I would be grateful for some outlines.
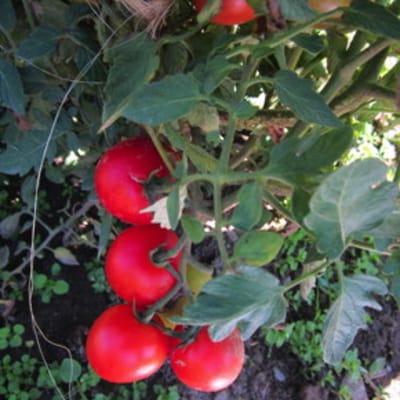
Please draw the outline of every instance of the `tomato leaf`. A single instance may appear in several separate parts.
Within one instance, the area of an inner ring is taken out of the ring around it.
[[[302,138],[294,137],[288,138],[272,148],[270,156],[270,161],[265,171],[266,175],[285,180],[296,186],[303,187],[307,175],[312,175],[318,173],[321,169],[330,165],[339,158],[348,149],[352,142],[353,134],[351,127],[345,126],[322,133],[317,129],[309,135]]]
[[[384,163],[377,159],[365,159],[353,163],[332,173],[320,186],[311,198],[310,205],[310,213],[305,217],[304,222],[308,228],[316,232],[319,249],[332,259],[339,257],[355,233],[367,232],[383,222],[386,216],[392,212],[398,192],[397,185],[386,180],[387,169]]]
[[[0,30],[6,31],[10,32],[14,30],[16,23],[16,16],[14,8],[11,0],[2,0],[0,3]]]
[[[378,302],[374,299],[373,294],[384,295],[388,292],[384,283],[376,277],[365,275],[355,275],[351,277],[344,277],[341,293],[329,310],[324,323],[322,344],[324,352],[324,361],[333,365],[338,365],[341,361],[346,351],[353,341],[359,329],[367,329],[367,324],[365,320],[367,314],[364,308],[367,307],[378,310],[382,309]]]
[[[57,44],[62,34],[62,30],[58,28],[51,26],[40,26],[32,31],[28,38],[23,41],[20,45],[17,51],[17,57],[18,57],[24,60],[31,61],[43,57],[52,53],[56,50]]]
[[[206,94],[211,94],[223,81],[227,77],[231,71],[238,68],[236,64],[231,63],[227,61],[225,57],[221,55],[217,55],[217,56],[208,60],[206,64],[201,63],[197,65],[193,72],[194,76],[198,81],[200,83],[202,92]]]
[[[239,268],[239,273],[235,275],[224,275],[211,280],[204,285],[195,302],[184,307],[183,316],[174,318],[175,322],[191,325],[210,325],[210,334],[214,340],[221,340],[230,334],[237,324],[244,339],[248,338],[262,325],[274,326],[285,319],[286,311],[286,302],[283,295],[283,291],[277,278],[261,269],[244,266]]]
[[[309,8],[306,0],[281,0],[279,3],[280,9],[285,19],[296,21],[304,21],[313,18],[317,14],[313,10]]]
[[[182,226],[186,234],[190,239],[193,243],[199,243],[204,239],[205,235],[205,233],[203,225],[200,221],[193,217],[189,215],[184,215],[181,220],[182,224]]]
[[[17,231],[21,215],[20,213],[15,213],[6,217],[0,221],[0,236],[4,238],[5,239],[10,239],[16,232]]]
[[[400,21],[397,16],[386,8],[380,5],[367,0],[353,0],[351,6],[344,9],[343,21],[347,23],[376,34],[397,40],[400,40]]]
[[[64,247],[57,247],[53,252],[55,258],[63,264],[73,266],[79,265],[79,263],[74,254],[68,249]]]
[[[241,230],[246,231],[250,231],[259,221],[262,215],[263,207],[263,201],[262,192],[257,182],[251,182],[243,185],[237,196],[239,204],[235,209],[229,223]]]
[[[9,262],[10,251],[8,246],[4,246],[0,247],[0,269],[1,269],[7,266]]]
[[[137,93],[144,85],[152,79],[159,65],[160,60],[156,52],[159,46],[145,34],[143,33],[138,35],[133,39],[116,46],[111,51],[111,56],[113,64],[109,72],[105,88],[106,100],[102,125],[101,130],[105,129],[111,125],[123,112],[126,107],[134,100]]]
[[[325,48],[325,45],[323,40],[319,35],[315,34],[311,35],[311,34],[302,33],[294,37],[292,40],[296,45],[303,48],[310,53],[315,54],[319,53],[321,51]]]
[[[285,70],[281,70],[275,76],[275,88],[278,96],[281,102],[291,108],[296,115],[301,119],[310,123],[314,123],[326,126],[339,127],[342,125],[340,121],[333,113],[326,103],[322,96],[313,90],[313,85],[312,81],[298,77],[295,73]]]
[[[396,300],[399,306],[400,304],[400,251],[394,251],[391,256],[387,259],[383,268],[383,272],[391,276],[389,278],[390,284],[390,291],[393,296]]]
[[[44,151],[49,133],[49,131],[33,130],[23,135],[17,135],[8,142],[7,143],[7,149],[0,153],[0,172],[13,175],[14,174],[25,175],[32,168],[38,168],[40,162]],[[47,160],[52,161],[54,157],[56,149],[55,139],[58,135],[56,133],[51,142],[47,152]]]
[[[15,66],[4,58],[0,57],[0,102],[6,107],[20,114],[24,114],[25,110],[25,96],[23,87],[19,72]]]
[[[169,223],[172,229],[176,229],[179,219],[181,213],[181,209],[180,196],[179,188],[178,187],[171,191],[172,192],[168,195],[167,202],[167,208]]]
[[[136,95],[134,100],[125,108],[122,114],[126,118],[136,122],[151,125],[155,125],[160,124],[180,118],[187,114],[201,99],[199,84],[191,75],[179,74],[168,76],[159,81],[145,85]]]
[[[283,243],[283,240],[281,236],[273,232],[261,231],[253,231],[248,233],[247,233],[240,237],[235,244],[233,258],[237,260],[243,260],[246,264],[254,266],[261,266],[270,262],[276,257]]]

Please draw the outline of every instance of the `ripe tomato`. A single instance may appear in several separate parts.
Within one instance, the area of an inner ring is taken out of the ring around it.
[[[346,7],[350,6],[351,0],[308,0],[308,4],[310,8],[314,9],[314,10],[322,13],[331,11],[339,7]]]
[[[86,344],[86,352],[89,364],[100,377],[108,381],[116,383],[127,383],[145,379],[157,371],[166,360],[169,348],[169,337],[156,327],[142,323],[135,318],[130,305],[120,304],[109,308],[98,317],[90,329]]]
[[[134,301],[135,305],[138,310],[142,310],[158,301],[168,293],[176,283],[176,278],[165,268],[156,266],[151,259],[151,253],[161,246],[167,250],[171,249],[178,243],[178,239],[174,232],[160,227],[159,225],[151,224],[152,225],[134,226],[128,228],[118,235],[111,245],[106,255],[105,268],[106,277],[113,290],[123,299],[129,302]],[[178,271],[181,255],[181,251],[177,256],[169,260],[174,269]]]
[[[208,392],[219,391],[229,386],[238,376],[243,366],[244,360],[244,344],[241,338],[238,330],[236,330],[229,336],[225,339],[219,342],[213,342],[210,338],[208,332],[207,327],[202,327],[194,341],[182,347],[177,347],[170,357],[171,362],[171,366],[178,379],[189,387],[201,391]]]
[[[254,9],[250,6],[246,0],[222,0],[222,6],[221,10],[211,21],[216,24],[225,25],[231,25],[242,24],[250,21],[256,18]],[[206,3],[207,0],[195,0],[195,8],[199,13]]]
[[[155,175],[160,178],[167,176],[169,172],[153,144],[151,140],[146,136],[141,136],[124,140],[111,148],[103,154],[96,167],[94,179],[96,192],[100,202],[106,210],[116,217],[125,222],[135,224],[147,224],[151,222],[152,218],[152,213],[140,213],[141,210],[149,206],[149,201],[144,191],[144,187],[142,182],[146,181],[153,172],[156,171]]]

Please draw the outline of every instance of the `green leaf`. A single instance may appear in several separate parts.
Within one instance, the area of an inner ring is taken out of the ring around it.
[[[217,56],[208,60],[206,64],[198,64],[193,72],[194,77],[198,80],[202,92],[206,94],[211,94],[223,81],[233,70],[239,67],[235,64],[231,63],[227,61],[226,57],[221,55],[217,55]]]
[[[11,0],[2,0],[0,3],[0,30],[2,30],[10,32],[14,30],[16,23],[16,16],[14,8]]]
[[[55,258],[63,264],[66,265],[74,266],[79,265],[79,263],[74,254],[68,249],[64,247],[57,247],[53,252]]]
[[[19,114],[24,114],[25,110],[25,96],[24,91],[19,73],[15,66],[7,60],[0,57],[0,101],[5,107],[9,108]]]
[[[315,34],[309,34],[303,33],[294,37],[292,40],[296,45],[303,48],[310,53],[315,54],[319,53],[321,51],[325,48],[325,45],[322,38],[319,35]]]
[[[16,136],[11,143],[7,143],[7,149],[0,153],[0,172],[11,175],[15,174],[24,175],[28,173],[33,168],[37,169],[40,163],[49,133],[48,131],[32,130],[23,135]],[[54,135],[47,152],[47,160],[52,161],[54,157],[56,148],[55,138],[62,133]]]
[[[388,182],[386,178],[387,169],[384,163],[377,159],[365,159],[353,163],[332,173],[321,185],[311,198],[310,207],[310,212],[304,220],[305,225],[316,233],[318,248],[332,259],[338,258],[344,250],[354,234],[368,231],[380,224],[393,209],[398,191],[396,184]]]
[[[219,12],[222,5],[222,0],[214,0],[212,1],[207,1],[204,6],[201,10],[197,15],[197,20],[200,25],[207,23],[210,20]]]
[[[330,130],[326,132],[322,133],[317,129],[309,135],[301,138],[293,137],[286,139],[277,145],[273,147],[270,157],[270,161],[265,171],[266,174],[272,177],[283,179],[296,186],[302,186],[307,175],[312,175],[318,173],[322,168],[330,166],[349,148],[353,139],[353,132],[351,127],[346,126],[339,128]]]
[[[250,231],[259,221],[262,215],[263,207],[263,199],[262,192],[258,183],[256,182],[251,182],[242,186],[237,196],[239,205],[235,208],[229,223],[241,230],[246,231]]]
[[[384,283],[376,277],[365,275],[355,275],[351,277],[344,277],[342,290],[340,295],[331,307],[326,317],[324,324],[322,344],[324,352],[324,361],[333,365],[338,365],[341,361],[346,351],[353,341],[359,329],[367,329],[366,318],[367,314],[364,308],[369,307],[378,310],[382,309],[379,303],[374,299],[373,294],[384,295],[388,292]]]
[[[8,239],[12,237],[16,232],[19,224],[21,214],[19,213],[15,213],[13,214],[8,216],[2,220],[0,222],[0,236],[4,238],[4,239]]]
[[[63,382],[66,383],[70,383],[76,381],[82,373],[82,369],[80,363],[74,359],[66,358],[61,363],[59,370],[60,377]]]
[[[181,220],[182,224],[182,226],[186,234],[190,239],[193,243],[199,243],[204,239],[205,235],[205,233],[203,225],[199,220],[189,215],[184,215]]]
[[[171,191],[172,192],[168,195],[167,202],[167,207],[168,217],[170,225],[172,230],[176,229],[179,220],[181,208],[180,205],[180,192],[179,187],[178,187]]]
[[[400,237],[400,210],[396,208],[393,212],[386,216],[382,223],[368,232],[368,234],[372,236],[374,240],[375,244],[380,243],[386,243],[385,247],[395,240]]]
[[[43,57],[52,53],[56,50],[57,43],[60,38],[62,34],[61,30],[52,26],[40,26],[32,31],[28,38],[23,41],[17,51],[17,57],[18,57],[24,60],[31,61]]]
[[[279,3],[280,10],[285,19],[296,21],[303,21],[308,20],[315,17],[316,13],[309,8],[306,0],[281,0]]]
[[[66,281],[62,280],[58,280],[54,282],[54,284],[52,288],[53,292],[58,295],[63,295],[69,292],[69,285]]]
[[[235,244],[233,257],[238,260],[244,260],[245,263],[254,266],[261,266],[270,262],[276,257],[283,243],[283,240],[281,236],[273,232],[261,231],[254,231],[245,234],[239,238]]]
[[[46,275],[45,274],[37,273],[34,277],[34,283],[35,289],[43,289],[48,281],[48,279]]]
[[[106,101],[104,111],[103,122],[101,130],[105,129],[111,125],[123,112],[128,105],[134,100],[138,91],[147,83],[152,79],[159,65],[160,60],[157,54],[158,46],[156,42],[151,40],[146,34],[142,33],[130,40],[118,45],[111,49],[112,65],[107,78],[107,82],[105,87]]]
[[[283,291],[277,278],[261,269],[250,267],[239,267],[239,275],[224,275],[211,280],[204,285],[195,302],[184,307],[183,317],[174,317],[177,322],[192,325],[210,325],[210,333],[214,340],[221,340],[228,335],[238,325],[245,340],[249,338],[261,325],[274,326],[285,319],[286,311],[286,302],[283,295]]]
[[[390,281],[390,291],[396,300],[399,306],[400,304],[400,251],[394,251],[391,256],[387,259],[383,268],[384,273],[391,275],[389,279]]]
[[[112,221],[112,214],[108,213],[104,208],[101,215],[101,222],[100,231],[97,250],[97,259],[101,259],[100,258],[105,252],[111,235]]]
[[[367,0],[353,0],[351,6],[344,9],[343,21],[347,23],[376,34],[397,40],[400,40],[400,19],[386,7],[380,5]]]
[[[282,70],[275,75],[275,88],[278,96],[281,102],[291,108],[296,115],[301,119],[310,123],[314,123],[326,126],[338,127],[341,126],[341,122],[333,113],[326,103],[322,96],[313,90],[313,82],[309,80],[300,78],[294,72]]]
[[[178,119],[191,111],[191,110],[201,99],[199,84],[191,75],[177,74],[168,76],[159,81],[145,85],[136,95],[134,100],[124,110],[122,115],[128,119],[136,122],[151,125],[155,125]]]

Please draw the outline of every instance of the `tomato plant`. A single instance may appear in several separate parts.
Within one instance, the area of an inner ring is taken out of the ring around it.
[[[216,24],[225,25],[231,25],[242,24],[248,22],[252,20],[256,17],[254,9],[250,6],[246,0],[223,0],[221,9],[219,12],[211,21]],[[195,0],[195,4],[197,11],[201,11],[205,4],[206,4],[207,0]]]
[[[240,336],[240,332],[236,330],[224,339],[218,342],[212,341],[208,333],[208,327],[202,327],[195,338],[193,342],[182,346],[178,346],[174,352],[170,356],[171,362],[171,366],[178,379],[191,388],[206,392],[212,392],[221,390],[231,385],[238,376],[243,367],[244,359],[244,344]]]
[[[130,302],[133,302],[138,309],[142,309],[158,301],[172,289],[177,281],[176,279],[166,267],[156,265],[152,260],[152,253],[159,249],[168,250],[174,247],[178,242],[177,236],[170,230],[161,228],[159,225],[153,224],[152,225],[134,226],[128,228],[118,235],[111,245],[106,256],[105,269],[106,276],[109,283],[113,290],[123,299]],[[167,260],[175,271],[179,271],[179,264],[181,257],[181,251],[176,256]]]
[[[162,178],[168,175],[168,170],[149,137],[144,135],[137,137],[123,140],[105,152],[100,159],[95,170],[95,189],[101,204],[105,207],[106,210],[119,219],[126,222],[136,224],[146,224],[151,222],[152,214],[148,212],[140,213],[143,209],[149,206],[149,200],[146,195],[144,188],[145,181],[153,174],[159,178]]]
[[[128,383],[144,379],[157,371],[166,360],[169,347],[169,338],[155,326],[142,323],[134,317],[131,305],[122,304],[111,307],[102,313],[95,321],[88,334],[86,345],[86,352],[89,363],[97,374],[105,380],[116,383]]]

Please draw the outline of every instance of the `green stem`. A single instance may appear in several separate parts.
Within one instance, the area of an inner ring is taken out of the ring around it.
[[[349,246],[349,247],[353,247],[358,249],[376,253],[382,255],[386,256],[390,256],[391,254],[391,252],[387,251],[381,251],[373,247],[372,245],[365,243],[357,241],[353,241]]]
[[[303,50],[302,48],[297,46],[298,47],[295,47],[290,55],[288,62],[288,69],[291,70],[295,70],[298,63],[302,54],[303,54]]]
[[[146,126],[145,128],[163,161],[171,174],[173,173],[174,169],[170,161],[166,151],[164,147],[162,145],[158,138],[158,136],[154,130],[151,126]]]
[[[146,323],[149,323],[155,313],[159,310],[171,300],[179,291],[182,287],[182,282],[178,281],[171,291],[169,291],[166,296],[165,296],[147,309],[146,311],[140,314],[140,320]]]
[[[222,230],[224,224],[223,221],[222,196],[222,185],[219,183],[214,183],[214,207],[215,229],[215,237],[216,237],[219,250],[223,265],[223,271],[226,271],[230,269],[229,258],[227,252]]]
[[[326,269],[331,263],[331,261],[325,261],[324,263],[312,270],[308,272],[301,275],[297,278],[287,284],[283,286],[283,291],[286,292],[297,286],[306,280],[317,275],[320,272]]]
[[[234,140],[235,133],[236,121],[235,117],[231,113],[230,115],[223,144],[222,152],[220,157],[219,166],[219,170],[220,172],[224,171],[229,170],[229,166],[230,156]]]

